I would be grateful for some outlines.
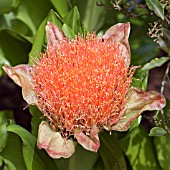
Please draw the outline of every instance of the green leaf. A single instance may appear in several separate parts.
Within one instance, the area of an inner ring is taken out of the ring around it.
[[[123,151],[120,146],[119,143],[118,139],[116,137],[114,131],[110,136],[108,132],[104,132],[100,134],[101,144],[100,149],[99,147],[99,152],[103,162],[105,170],[126,170],[126,163],[124,158]]]
[[[72,156],[69,161],[69,165],[68,170],[91,170],[95,164],[99,156],[98,153],[95,153],[87,150],[82,147],[81,145],[77,144],[75,152]],[[83,163],[82,161],[83,159]]]
[[[53,5],[58,13],[62,18],[68,14],[68,9],[67,0],[50,0]]]
[[[157,161],[157,158],[155,154],[155,150],[152,139],[154,138],[150,138],[147,133],[142,127],[138,127],[134,133],[122,143],[123,145],[124,151],[126,155],[128,158],[133,170],[145,170],[143,169],[152,170],[161,170],[159,165]]]
[[[0,156],[0,160],[1,158],[2,160],[5,164],[4,166],[3,164],[3,167],[1,167],[1,164],[0,167],[1,168],[3,168],[3,170],[7,168],[7,170],[18,170],[20,169],[16,169],[15,165],[10,161],[6,159],[4,159],[4,158]]]
[[[169,60],[170,60],[170,58],[168,57],[163,57],[159,58],[156,58],[152,60],[148,63],[147,63],[143,66],[141,70],[144,71],[148,71],[156,67],[160,67],[161,66]]]
[[[146,3],[148,7],[150,10],[154,10],[155,14],[163,20],[164,20],[164,9],[161,3],[157,0],[146,0]]]
[[[142,90],[146,91],[148,82],[148,71],[156,67],[160,67],[161,66],[170,59],[169,57],[162,57],[160,58],[156,58],[147,63],[141,68],[137,69],[132,79],[133,79],[133,83],[132,81],[131,86],[137,87],[142,89]]]
[[[139,88],[145,91],[146,91],[147,87],[148,79],[148,71],[145,71],[144,69],[144,71],[140,69],[137,69],[132,79],[133,80],[131,84],[131,86]]]
[[[19,39],[19,37],[22,37],[29,41],[31,43],[32,43],[33,37],[32,33],[29,27],[22,21],[18,19],[15,19],[15,18],[11,20],[11,24],[10,28],[6,28],[8,31],[8,29],[13,31],[17,35],[16,38]]]
[[[60,17],[52,10],[51,10],[48,15],[41,24],[36,33],[33,44],[31,51],[29,54],[29,62],[30,64],[34,62],[31,60],[33,60],[39,57],[38,54],[44,51],[44,47],[46,44],[46,36],[45,27],[48,21],[52,22],[59,26],[61,29],[62,25],[62,21]]]
[[[0,27],[0,30],[4,30],[8,31],[9,34],[18,40],[22,40],[22,39],[26,40],[31,43],[32,43],[33,37],[32,37],[33,35],[31,30],[26,23],[19,19],[11,12],[11,13],[1,16],[0,19],[2,23]]]
[[[4,163],[8,165],[7,166],[11,167],[11,169],[16,169],[14,168],[15,166],[17,170],[27,170],[23,157],[22,150],[22,143],[19,137],[16,135],[12,133],[8,133],[8,136],[5,148],[3,150],[0,154],[3,158],[4,159]]]
[[[65,23],[72,29],[75,34],[79,34],[77,33],[81,34],[84,33],[85,29],[84,29],[82,24],[80,20],[80,15],[76,6],[68,13],[68,14],[64,19]]]
[[[160,137],[155,137],[154,139],[155,149],[156,147],[156,152],[158,160],[158,161],[162,169],[163,170],[170,170],[169,162],[170,158],[170,138],[168,137],[162,136],[158,136]]]
[[[37,0],[33,2],[31,1],[25,0],[21,0],[21,1],[16,11],[15,10],[16,19],[18,19],[25,23],[32,32],[33,37],[36,32],[37,27],[38,28],[40,24],[44,19],[48,12],[52,7],[51,3],[49,1],[43,0]]]
[[[148,71],[156,67],[160,67],[169,60],[170,60],[170,58],[168,57],[163,57],[159,58],[155,58],[149,62],[145,64],[142,68],[137,69],[132,79],[133,79],[133,83],[132,81],[131,86],[137,87],[142,89],[142,90],[146,91],[147,87],[148,79]]]
[[[26,167],[27,167],[27,170],[44,170],[48,169],[52,170],[56,170],[56,166],[54,164],[53,160],[48,157],[42,150],[38,150],[36,146],[36,139],[33,135],[23,128],[17,125],[12,124],[7,127],[8,132],[12,132],[16,134],[21,138],[23,142],[22,151],[23,151],[23,155]]]
[[[32,170],[32,168],[35,161],[35,163],[37,168],[39,168],[44,169],[42,160],[34,159],[35,157],[34,153],[35,154],[34,150],[36,146],[35,143],[36,145],[36,140],[34,136],[33,136],[27,131],[23,128],[17,125],[16,125],[12,124],[14,125],[9,125],[7,128],[8,132],[12,132],[16,134],[20,137],[21,137],[21,138],[23,142],[23,155],[26,166],[28,170]]]
[[[149,135],[150,136],[163,136],[167,134],[167,132],[162,128],[159,127],[155,127],[151,129]]]
[[[13,31],[5,30],[1,30],[0,33],[0,53],[11,65],[15,65],[23,63],[27,63],[28,58],[28,54],[30,50],[31,45],[28,41],[21,37],[17,39],[16,38],[14,35],[14,34],[16,35]],[[9,45],[9,41],[10,43],[11,45]]]

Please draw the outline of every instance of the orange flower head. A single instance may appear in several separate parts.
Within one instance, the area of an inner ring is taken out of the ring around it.
[[[22,87],[22,91],[23,97],[29,105],[34,105],[38,107],[47,119],[42,121],[39,126],[37,141],[37,145],[39,149],[45,149],[51,158],[69,158],[75,151],[75,140],[86,149],[97,153],[100,146],[99,133],[102,129],[121,131],[125,131],[129,129],[133,121],[145,110],[160,110],[165,106],[166,102],[165,98],[160,94],[153,91],[145,92],[138,88],[134,87],[129,88],[132,80],[132,76],[136,67],[129,69],[130,59],[130,48],[128,40],[130,29],[130,23],[118,23],[107,30],[103,36],[97,37],[95,33],[89,34],[84,38],[79,35],[74,39],[70,40],[67,38],[59,27],[52,23],[48,22],[46,26],[46,32],[48,45],[47,51],[41,55],[41,57],[33,66],[23,64],[13,67],[6,65],[3,66],[4,71],[13,79],[15,83]]]
[[[100,128],[104,126],[110,126],[116,122],[122,115],[127,92],[129,88],[133,72],[129,73],[129,69],[126,65],[126,58],[119,47],[121,43],[115,43],[110,40],[104,41],[101,37],[97,37],[95,33],[87,35],[85,39],[79,35],[77,38],[70,40],[65,38],[57,43],[57,45],[51,47],[43,54],[41,59],[34,65],[33,82],[35,89],[35,91],[38,97],[39,106],[44,114],[49,120],[54,130],[55,128],[62,132],[63,136],[73,135],[76,129],[86,132],[94,125]]]

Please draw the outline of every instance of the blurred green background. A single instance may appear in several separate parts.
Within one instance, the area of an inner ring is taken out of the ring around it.
[[[170,158],[170,151],[169,147],[170,142],[169,135],[170,121],[169,123],[170,97],[170,74],[169,70],[170,50],[170,0],[112,0],[114,1],[106,0],[0,0],[0,111],[0,169],[5,170],[5,168],[11,170],[23,170],[27,169],[32,170],[58,169],[81,170],[91,170],[103,170],[105,166],[107,170],[121,170],[126,169],[141,170],[145,169],[150,170],[170,170],[169,162]],[[59,25],[67,36],[73,37],[78,33],[95,31],[99,34],[103,34],[108,28],[117,23],[131,22],[131,31],[129,39],[131,48],[131,65],[138,65],[141,67],[136,70],[132,84],[144,90],[155,90],[165,95],[167,101],[167,105],[162,113],[159,113],[157,117],[153,119],[154,113],[149,112],[143,114],[142,125],[138,127],[138,120],[135,122],[129,132],[120,134],[118,133],[111,135],[106,134],[101,135],[101,140],[103,144],[100,151],[104,156],[100,157],[84,150],[79,146],[74,156],[69,160],[52,160],[42,151],[37,151],[34,147],[36,141],[35,137],[37,132],[31,124],[39,122],[40,112],[33,108],[22,110],[28,105],[22,100],[21,90],[4,73],[1,67],[5,64],[14,66],[20,64],[31,62],[30,58],[35,56],[37,51],[42,53],[46,47],[45,26],[47,21],[52,21]],[[26,129],[22,129],[13,124],[15,122]],[[148,137],[149,130],[155,126],[159,129],[153,129]],[[80,163],[83,158],[86,164],[85,167]],[[32,129],[33,135],[29,133]],[[83,153],[80,157],[79,153]],[[34,156],[35,160],[31,160]],[[104,142],[107,138],[107,143]]]

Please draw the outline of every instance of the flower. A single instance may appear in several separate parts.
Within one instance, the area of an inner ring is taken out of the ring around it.
[[[100,145],[98,134],[104,129],[109,131],[113,130],[122,131],[126,131],[134,120],[145,110],[161,110],[165,105],[165,100],[163,96],[156,92],[145,92],[134,87],[130,88],[132,77],[136,67],[129,67],[130,63],[130,49],[128,39],[130,28],[130,24],[118,24],[108,29],[103,36],[98,36],[94,33],[89,34],[84,38],[79,35],[75,38],[71,40],[65,37],[63,32],[57,26],[52,23],[48,23],[46,27],[48,47],[39,60],[37,59],[35,64],[31,66],[27,65],[20,65],[15,67],[5,66],[3,67],[6,72],[22,89],[23,96],[29,105],[36,105],[42,112],[46,119],[42,121],[39,127],[38,138],[37,143],[39,148],[44,148],[51,157],[56,158],[64,157],[65,158],[69,157],[75,152],[75,138],[85,149],[97,152]]]
[[[45,116],[50,120],[50,124],[52,125],[54,130],[58,129],[62,134],[62,136],[68,137],[74,134],[77,129],[88,133],[92,126],[103,127],[103,125],[107,125],[111,127],[117,120],[123,110],[126,99],[126,94],[129,89],[133,73],[126,65],[126,59],[122,54],[118,44],[107,41],[102,42],[102,37],[97,37],[94,33],[87,35],[86,40],[80,36],[73,40],[65,39],[61,41],[56,45],[51,47],[43,54],[41,59],[36,61],[36,65],[34,65],[32,77],[34,88],[34,90],[38,97],[38,104]]]

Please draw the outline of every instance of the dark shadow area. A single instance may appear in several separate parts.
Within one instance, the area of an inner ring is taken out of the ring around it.
[[[28,108],[26,108],[27,104],[23,99],[22,96],[21,88],[15,84],[14,83],[5,73],[4,75],[0,77],[0,110],[12,110],[14,114],[14,118],[16,122],[16,124],[20,125],[26,129],[30,131],[31,129],[31,117],[32,117],[30,113],[29,112]],[[25,108],[27,109],[24,109]]]

